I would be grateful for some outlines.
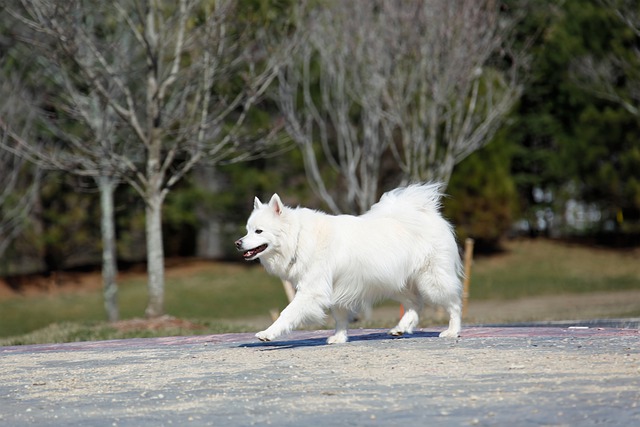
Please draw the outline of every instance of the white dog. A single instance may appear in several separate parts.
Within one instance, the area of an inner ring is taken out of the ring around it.
[[[361,216],[341,215],[335,216],[304,208],[291,208],[284,205],[276,193],[267,205],[255,198],[254,209],[247,222],[247,235],[236,241],[236,246],[246,260],[259,259],[268,272],[292,283],[297,291],[295,297],[270,327],[255,336],[263,341],[270,341],[306,322],[323,320],[326,308],[330,308],[336,323],[336,333],[328,339],[328,344],[347,342],[348,321],[350,313],[365,311],[382,299],[395,299],[404,305],[405,313],[396,327],[390,330],[391,336],[411,333],[418,323],[418,318],[425,301],[444,306],[450,317],[448,329],[440,333],[441,337],[458,337],[461,326],[461,262],[452,227],[440,214],[441,184],[423,184],[399,188],[384,194],[379,202]]]

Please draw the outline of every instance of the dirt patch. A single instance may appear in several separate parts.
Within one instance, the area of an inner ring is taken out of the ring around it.
[[[62,293],[87,292],[98,290],[102,287],[102,277],[100,271],[79,272],[69,271],[55,272],[49,274],[27,274],[8,277],[0,277],[0,300],[10,298],[17,295],[28,296],[33,296],[46,294],[53,295]],[[215,262],[197,259],[189,259],[178,258],[174,259],[166,259],[165,264],[167,277],[190,276],[205,270],[211,269]],[[146,268],[143,264],[137,264],[119,272],[118,281],[133,279],[145,279],[147,275]]]
[[[102,285],[101,272],[55,272],[47,275],[39,274],[31,274],[0,278],[0,299],[9,298],[16,295],[30,296],[35,295],[74,292],[99,289]]]
[[[467,305],[466,314],[463,319],[464,323],[471,324],[511,323],[518,322],[597,319],[601,319],[625,317],[640,317],[640,290],[601,292],[578,294],[547,295],[510,300],[470,300]],[[400,317],[400,309],[399,305],[386,304],[374,309],[369,320],[376,325],[382,323],[390,326]],[[426,327],[435,324],[445,324],[448,320],[444,310],[427,307],[423,312],[420,324]],[[334,326],[329,321],[328,326]]]
[[[122,332],[141,331],[155,331],[171,329],[177,329],[197,331],[205,329],[205,326],[183,319],[181,319],[170,316],[160,316],[162,317],[151,319],[136,318],[118,321],[110,324],[110,326]]]
[[[609,292],[599,292],[580,294],[571,294],[549,295],[510,300],[489,300],[469,301],[466,322],[473,323],[487,323],[545,321],[607,318],[626,317],[640,317],[640,289],[636,290]]]

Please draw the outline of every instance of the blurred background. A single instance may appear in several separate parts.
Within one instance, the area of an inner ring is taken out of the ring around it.
[[[466,323],[490,323],[640,317],[640,5],[632,0],[392,1],[181,0],[177,1],[2,0],[0,11],[0,345],[169,334],[259,330],[288,302],[281,283],[254,264],[242,263],[232,243],[241,236],[255,196],[267,198],[277,191],[288,205],[303,205],[333,213],[362,214],[387,190],[409,183],[435,180],[447,183],[444,213],[455,226],[462,250],[466,237],[476,241]],[[360,326],[391,326],[399,314],[397,304],[385,304]],[[428,309],[422,325],[442,323],[441,313]]]

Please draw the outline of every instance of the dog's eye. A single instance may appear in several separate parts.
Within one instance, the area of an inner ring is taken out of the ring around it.
[[[263,231],[262,229],[258,229],[254,232],[257,234],[261,234]]]

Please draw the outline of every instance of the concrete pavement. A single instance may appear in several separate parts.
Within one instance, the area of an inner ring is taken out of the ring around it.
[[[294,332],[277,342],[259,343],[249,334],[239,334],[141,339],[9,347],[0,347],[0,425],[13,426],[229,426],[274,425],[282,426],[319,425],[383,426],[404,425],[462,425],[511,426],[640,425],[640,331],[636,329],[560,325],[539,327],[466,327],[458,340],[438,339],[439,328],[423,329],[411,335],[394,339],[381,330],[352,330],[350,343],[330,346],[324,343],[332,331]]]

